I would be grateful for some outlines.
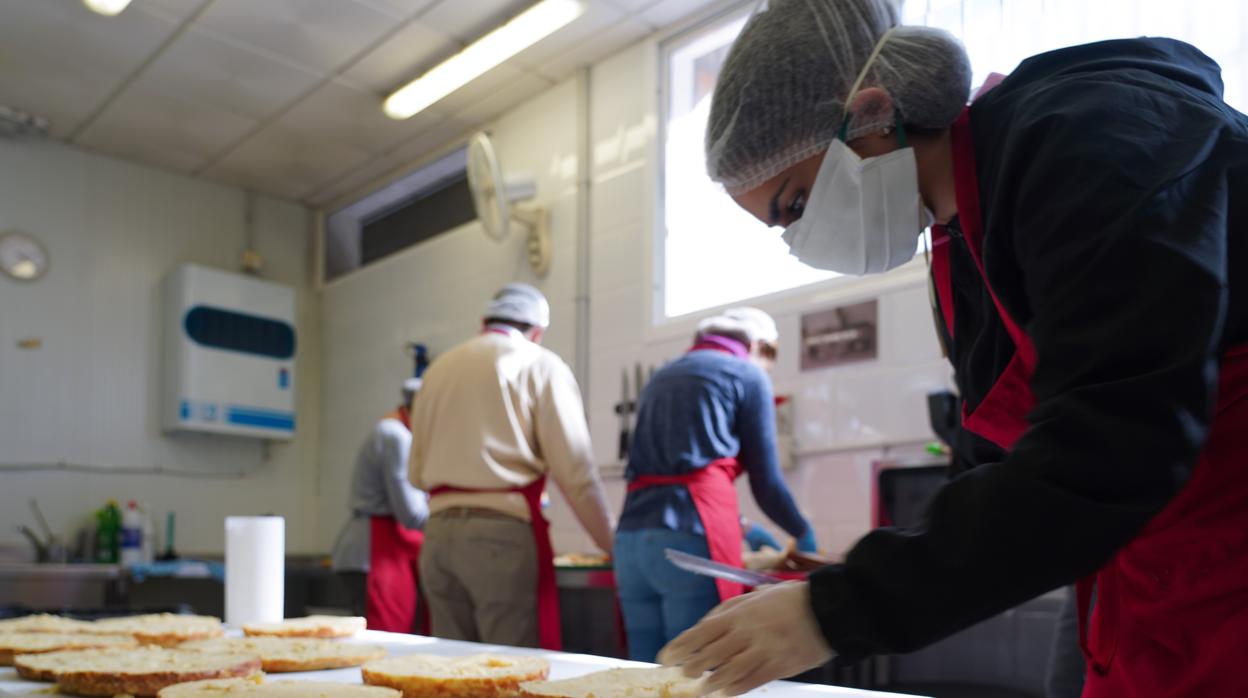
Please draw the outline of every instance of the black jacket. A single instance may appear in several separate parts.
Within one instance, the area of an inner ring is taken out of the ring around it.
[[[1248,118],[1224,104],[1218,66],[1188,44],[1162,38],[1104,42],[1055,51],[1029,59],[970,110],[984,233],[984,270],[1006,308],[1033,339],[1038,357],[1032,387],[1036,400],[1027,431],[1009,454],[969,432],[960,432],[954,461],[967,468],[939,491],[918,530],[879,529],[865,536],[840,563],[812,574],[812,605],[825,635],[837,653],[848,658],[914,650],[1098,569],[1181,489],[1197,458],[1211,420],[1220,350],[1248,338]],[[962,399],[974,409],[1015,352],[962,239],[954,238],[950,256],[956,324],[950,350]]]

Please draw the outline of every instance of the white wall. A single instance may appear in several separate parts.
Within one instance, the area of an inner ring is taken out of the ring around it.
[[[496,243],[475,221],[331,282],[323,292],[325,371],[320,489],[321,503],[330,526],[319,531],[320,544],[328,549],[338,524],[345,520],[349,479],[357,449],[373,423],[397,403],[399,385],[411,372],[411,362],[402,349],[408,341],[427,343],[434,357],[478,332],[485,303],[498,287],[510,281],[524,281],[540,287],[551,301],[553,319],[544,344],[572,364],[575,342],[577,187],[577,83],[570,79],[514,110],[489,127],[504,171],[535,174],[540,202],[550,207],[554,257],[548,277],[537,280],[528,265],[523,236],[514,230],[507,240]]]
[[[316,551],[315,458],[319,416],[319,305],[312,289],[309,213],[298,205],[262,198],[257,203],[258,248],[265,260],[264,277],[297,287],[299,344],[296,362],[298,437],[290,443],[274,443],[266,456],[258,441],[224,437],[166,436],[159,428],[161,345],[158,286],[164,274],[187,261],[236,270],[244,239],[244,193],[238,189],[195,180],[50,143],[24,143],[0,140],[0,230],[19,228],[35,235],[47,246],[51,260],[49,275],[34,284],[0,281],[0,468],[0,545],[26,546],[13,530],[19,523],[34,524],[25,500],[37,496],[54,529],[66,536],[108,498],[148,500],[162,521],[168,509],[178,514],[177,544],[180,552],[221,552],[224,514],[276,513],[288,516],[288,550]],[[63,462],[100,467],[101,473],[12,470],[13,465]],[[199,478],[117,473],[118,468],[148,470],[157,467],[191,472]],[[21,351],[15,344],[22,338],[41,338],[42,349]],[[243,478],[204,479],[244,471]]]

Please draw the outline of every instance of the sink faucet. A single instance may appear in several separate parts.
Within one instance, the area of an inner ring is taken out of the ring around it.
[[[26,537],[34,549],[37,563],[64,563],[67,558],[65,547],[51,530],[39,507],[37,500],[31,497],[29,504],[32,512],[45,535],[45,540],[40,540],[33,530],[25,525],[19,526],[17,530]]]
[[[21,525],[17,527],[17,531],[25,536],[31,544],[34,550],[37,563],[45,563],[50,562],[51,558],[50,549],[49,545],[39,539],[29,526]]]

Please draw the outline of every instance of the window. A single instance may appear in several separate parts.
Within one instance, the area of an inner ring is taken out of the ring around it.
[[[703,144],[712,90],[730,46],[749,16],[741,12],[682,38],[665,49],[667,77],[663,191],[663,317],[670,318],[827,279],[837,275],[803,265],[790,256],[779,229],[769,228],[738,207],[706,174]]]
[[[1085,0],[908,0],[904,7],[904,23],[925,24],[945,29],[964,40],[975,72],[975,84],[979,84],[992,71],[1007,73],[1026,57],[1057,48],[1108,39],[1144,36],[1165,36],[1192,43],[1222,66],[1226,101],[1241,112],[1248,108],[1248,8],[1242,0]]]
[[[331,280],[475,219],[475,211],[466,176],[466,149],[461,148],[332,213],[325,220],[325,281]]]
[[[769,229],[734,204],[705,174],[703,144],[711,92],[729,47],[749,16],[745,10],[698,28],[665,44],[663,56],[665,75],[662,235],[662,314],[660,320],[796,288],[836,277],[833,273],[812,269],[790,257],[777,229]],[[1104,39],[1149,35],[1171,36],[1196,45],[1222,65],[1228,103],[1242,111],[1248,108],[1248,9],[1243,0],[908,0],[903,22],[943,27],[964,40],[971,58],[976,86],[992,71],[1006,73],[1028,56],[1056,48]]]

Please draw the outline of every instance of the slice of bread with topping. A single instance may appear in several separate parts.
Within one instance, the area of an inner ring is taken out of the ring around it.
[[[104,619],[95,622],[87,632],[106,634],[124,633],[133,635],[140,643],[170,647],[192,640],[203,639],[221,636],[223,632],[220,620],[214,617],[182,614],[160,613]]]
[[[55,679],[60,692],[84,696],[113,696],[127,694],[138,698],[153,697],[163,688],[182,682],[220,678],[247,677],[260,671],[261,663],[258,656],[240,653],[205,652],[157,647],[146,647],[131,650],[123,654],[106,658],[94,657],[77,659],[66,657],[63,665],[55,670]]]
[[[131,647],[119,648],[68,650],[37,654],[19,654],[15,656],[13,664],[19,677],[28,681],[55,682],[56,671],[72,664],[81,665],[85,662],[103,662],[109,659],[123,657],[135,650]]]
[[[362,617],[314,615],[305,617],[289,619],[272,623],[252,623],[243,625],[244,635],[251,636],[334,638],[349,637],[366,628],[366,619]]]
[[[260,656],[263,671],[272,673],[323,670],[359,666],[367,662],[385,657],[387,652],[383,646],[320,639],[269,637],[246,637],[242,638],[216,638],[185,643],[179,648],[210,651],[240,652]]]
[[[678,668],[655,667],[651,668],[620,668],[601,671],[574,678],[555,681],[524,682],[520,687],[521,698],[696,698],[705,695],[703,679],[687,679]]]
[[[40,632],[18,632],[16,633],[0,633],[0,666],[12,666],[15,655],[47,653],[63,650],[126,646],[133,647],[139,643],[130,635],[90,635],[78,633],[68,634]]]
[[[364,683],[394,688],[402,691],[404,698],[439,698],[443,697],[480,698],[515,698],[522,682],[544,680],[549,674],[549,662],[538,657],[481,654],[457,657],[428,655],[409,655],[370,662],[362,667]]]
[[[94,625],[89,622],[58,616],[46,614],[37,614],[15,618],[0,620],[0,632],[56,633],[86,632]]]
[[[157,698],[227,698],[235,696],[245,696],[253,698],[400,698],[401,694],[398,690],[380,687],[318,682],[299,682],[293,681],[263,682],[259,675],[244,679],[207,680],[179,684],[160,690]]]

